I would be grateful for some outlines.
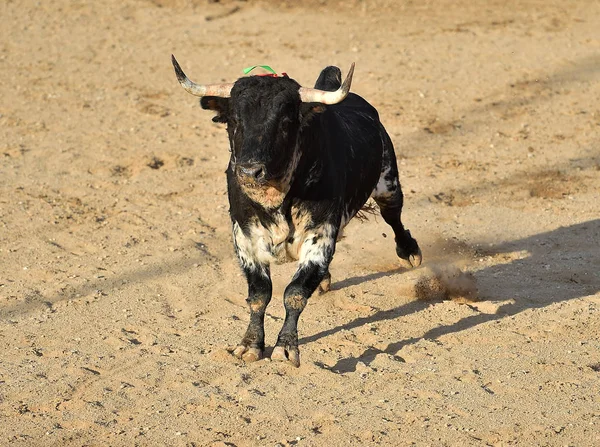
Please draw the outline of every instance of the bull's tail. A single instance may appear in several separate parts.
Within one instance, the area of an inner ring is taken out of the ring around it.
[[[362,222],[369,220],[369,215],[376,216],[378,212],[379,208],[377,204],[372,200],[368,200],[355,215],[355,218]]]

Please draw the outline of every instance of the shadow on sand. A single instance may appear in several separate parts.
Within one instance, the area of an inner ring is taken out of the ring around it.
[[[509,304],[502,305],[495,314],[481,313],[465,318],[453,324],[434,327],[420,336],[391,342],[384,350],[370,347],[359,356],[341,359],[333,366],[319,365],[336,373],[355,371],[358,361],[369,365],[378,354],[396,355],[404,347],[424,339],[435,340],[447,334],[459,332],[486,323],[515,315],[525,310],[545,307],[557,303],[591,295],[600,291],[600,219],[594,220],[494,246],[489,250],[489,254],[496,254],[523,251],[530,253],[528,257],[505,264],[496,265],[476,272],[480,295],[487,301],[513,301]],[[367,317],[362,317],[348,323],[301,339],[300,344],[312,342],[344,330],[354,329],[370,323],[392,320],[420,311],[435,303],[414,301],[390,310],[381,311]],[[356,284],[369,279],[361,277],[347,279],[341,283]]]

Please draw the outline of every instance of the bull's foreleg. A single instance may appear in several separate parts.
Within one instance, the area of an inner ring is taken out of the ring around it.
[[[248,283],[248,298],[246,299],[250,312],[250,320],[246,331],[240,343],[233,351],[233,355],[247,362],[259,361],[263,356],[265,345],[264,319],[267,306],[271,300],[272,288],[272,284],[269,277],[255,271],[248,271],[244,269]]]
[[[318,288],[320,294],[323,294],[329,291],[331,287],[331,274],[327,271],[323,279],[319,284]]]
[[[283,361],[287,360],[297,367],[300,365],[300,359],[298,345],[298,336],[297,327],[300,315],[304,309],[309,298],[326,275],[326,269],[321,265],[309,262],[299,268],[292,281],[287,287],[284,294],[284,303],[286,314],[283,326],[278,336],[278,339],[271,356],[271,360],[279,360]]]
[[[234,237],[236,252],[248,284],[248,296],[246,300],[250,313],[250,319],[248,327],[240,343],[233,351],[233,355],[247,362],[251,362],[259,360],[263,357],[265,345],[264,320],[265,313],[272,296],[272,286],[269,265],[259,260],[255,241],[245,236],[238,226],[234,224]]]
[[[300,358],[298,346],[298,320],[310,297],[320,284],[325,284],[330,277],[328,267],[334,254],[337,230],[333,225],[325,224],[309,234],[303,243],[300,253],[299,267],[291,282],[286,288],[284,295],[284,305],[286,312],[285,320],[277,341],[271,356],[272,360],[288,361],[296,367],[300,366]]]

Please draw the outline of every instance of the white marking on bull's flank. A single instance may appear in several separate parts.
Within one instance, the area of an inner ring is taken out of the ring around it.
[[[372,191],[372,196],[377,197],[383,197],[391,195],[397,187],[395,178],[390,182],[385,179],[391,172],[391,167],[387,166],[381,173],[379,180],[373,192]]]

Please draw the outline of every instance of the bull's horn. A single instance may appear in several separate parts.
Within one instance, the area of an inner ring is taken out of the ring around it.
[[[350,90],[355,64],[353,63],[343,83],[338,90],[333,92],[310,88],[301,87],[299,90],[300,97],[302,102],[316,102],[330,105],[339,103],[345,99]]]
[[[203,85],[194,83],[186,76],[174,56],[172,54],[172,61],[178,81],[187,92],[195,96],[203,97],[204,96],[211,96],[229,98],[233,84],[213,84]]]

